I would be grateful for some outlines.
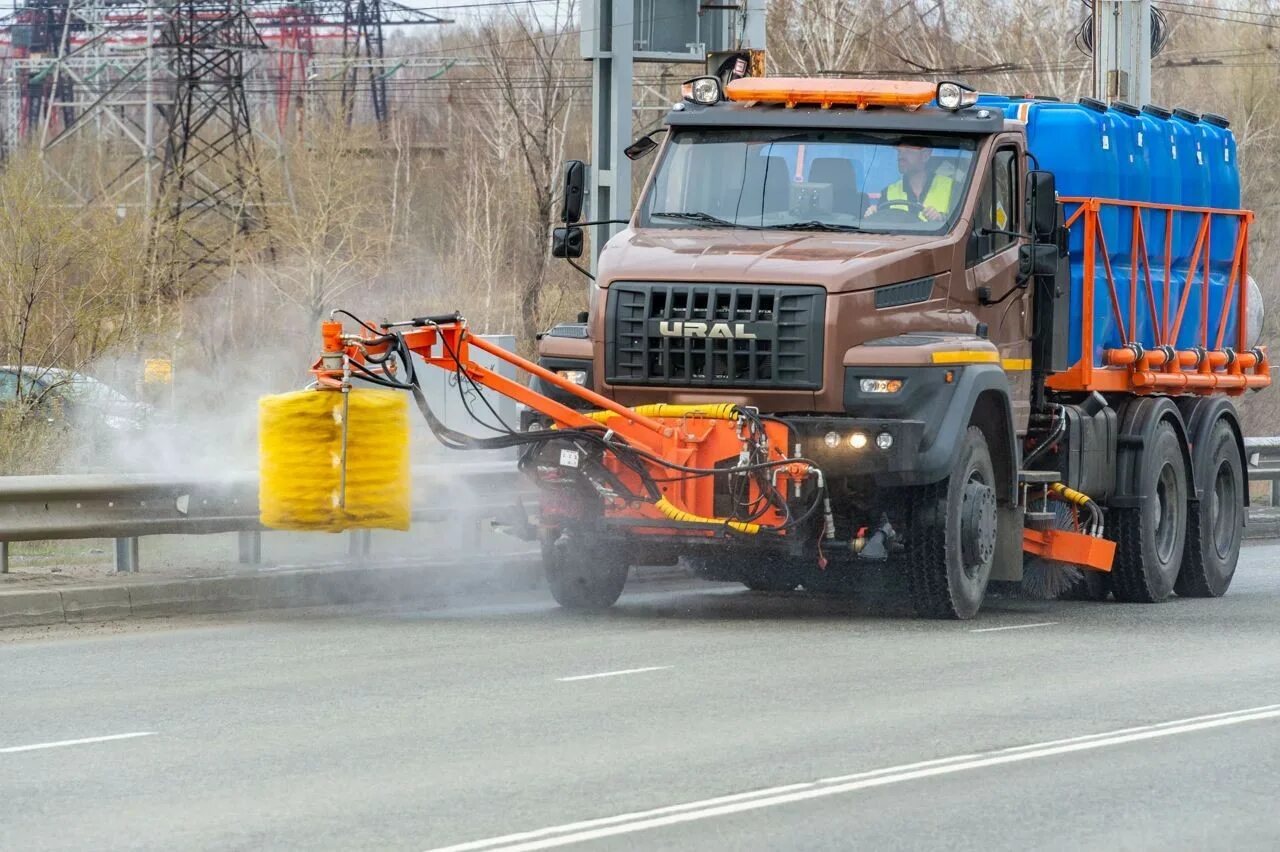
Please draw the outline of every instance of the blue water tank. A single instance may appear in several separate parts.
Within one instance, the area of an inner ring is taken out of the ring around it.
[[[1141,123],[1142,145],[1147,155],[1150,173],[1150,194],[1147,201],[1163,204],[1180,204],[1182,200],[1182,177],[1176,158],[1176,140],[1169,125],[1170,111],[1148,104],[1142,110],[1139,119]],[[1181,235],[1181,221],[1179,217],[1153,213],[1143,220],[1147,233],[1148,252],[1154,269],[1163,270],[1167,233],[1172,229],[1172,246],[1176,246]]]
[[[1237,210],[1241,204],[1240,176],[1236,158],[1236,141],[1227,119],[1213,114],[1204,114],[1201,119],[1203,153],[1210,174],[1210,206],[1218,209]],[[1238,219],[1234,217],[1215,217],[1212,227],[1211,244],[1211,257],[1214,268],[1229,272],[1234,252],[1238,230]]]
[[[1210,177],[1202,146],[1204,134],[1197,115],[1181,109],[1175,109],[1170,124],[1174,136],[1177,140],[1176,153],[1178,160],[1177,165],[1182,175],[1181,200],[1177,202],[1185,206],[1210,207]],[[1183,213],[1183,230],[1175,251],[1175,263],[1188,264],[1193,254],[1203,215],[1194,213]]]
[[[1119,196],[1119,173],[1116,143],[1112,140],[1116,131],[1105,104],[1094,101],[1077,104],[1034,101],[1020,105],[1017,115],[1027,123],[1027,145],[1041,168],[1055,174],[1057,191],[1060,196],[1115,198]],[[1093,314],[1095,357],[1105,348],[1121,344],[1109,298],[1103,295],[1106,287],[1106,271],[1099,257],[1095,263],[1095,280],[1098,291]],[[1083,227],[1073,226],[1069,248],[1073,285],[1084,279]],[[1083,326],[1083,295],[1080,286],[1073,286],[1070,299],[1070,328],[1078,330]],[[1102,224],[1109,248],[1115,252],[1118,215],[1113,207],[1102,216]],[[1073,362],[1081,356],[1080,336],[1076,335],[1068,342],[1069,357]],[[1068,218],[1075,212],[1074,205],[1067,205]]]
[[[1201,117],[1202,147],[1210,178],[1210,206],[1218,209],[1235,210],[1241,208],[1240,177],[1236,157],[1236,142],[1227,119],[1217,115],[1206,114]],[[1211,261],[1209,346],[1216,346],[1223,304],[1226,297],[1241,219],[1233,216],[1214,216],[1211,223],[1210,257]],[[1225,306],[1226,320],[1222,346],[1237,346],[1238,323],[1237,298],[1241,285],[1238,281],[1231,302]]]
[[[1203,311],[1203,267],[1210,245],[1203,245],[1199,257],[1195,257],[1195,245],[1205,217],[1200,213],[1189,212],[1180,214],[1183,219],[1183,228],[1174,265],[1176,304],[1181,304],[1192,260],[1197,262],[1175,344],[1178,348],[1187,349],[1204,344]],[[1206,208],[1211,206],[1211,178],[1205,150],[1208,139],[1199,115],[1182,109],[1174,109],[1171,125],[1176,132],[1182,131],[1186,144],[1179,144],[1179,166],[1183,176],[1182,205]],[[1210,283],[1210,312],[1215,310],[1212,281]]]

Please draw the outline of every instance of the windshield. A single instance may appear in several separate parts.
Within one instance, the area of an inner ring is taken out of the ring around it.
[[[667,146],[650,189],[640,208],[640,224],[646,227],[724,227],[892,233],[945,233],[958,210],[972,170],[975,139],[969,138],[841,130],[699,129],[676,132]]]

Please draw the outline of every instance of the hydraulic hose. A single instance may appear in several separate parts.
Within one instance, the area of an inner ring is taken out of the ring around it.
[[[690,513],[680,509],[668,501],[665,496],[659,498],[654,505],[661,512],[668,518],[674,521],[681,522],[725,526],[742,533],[754,535],[760,532],[761,524],[737,521],[729,519],[708,518]]]

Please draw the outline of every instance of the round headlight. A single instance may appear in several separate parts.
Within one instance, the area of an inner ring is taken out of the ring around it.
[[[937,98],[938,104],[941,108],[949,110],[957,110],[961,105],[962,95],[962,91],[960,87],[953,83],[942,83],[937,90]]]
[[[824,434],[824,442],[827,448],[833,449],[837,448],[841,442],[841,436],[835,431]]]
[[[877,447],[882,450],[886,450],[892,447],[893,442],[893,438],[891,434],[887,432],[882,432],[877,435],[876,440]]]
[[[720,83],[715,77],[701,77],[692,81],[691,92],[691,99],[697,103],[705,105],[715,104],[721,99]]]
[[[868,439],[866,434],[860,432],[856,432],[849,436],[849,444],[854,449],[862,449],[867,445]]]

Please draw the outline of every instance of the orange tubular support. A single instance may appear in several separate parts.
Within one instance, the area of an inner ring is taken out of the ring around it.
[[[1069,211],[1065,227],[1079,231],[1083,271],[1079,285],[1082,303],[1080,360],[1066,371],[1048,377],[1047,387],[1060,391],[1229,393],[1235,395],[1270,385],[1270,367],[1265,348],[1249,349],[1247,335],[1249,227],[1253,219],[1252,212],[1083,197],[1059,198]],[[1121,298],[1102,224],[1102,212],[1113,207],[1132,230],[1128,299]],[[1220,305],[1210,303],[1211,232],[1236,223],[1236,241]],[[1174,290],[1173,216],[1199,217],[1196,235],[1185,273],[1179,272],[1180,293]],[[1121,347],[1100,352],[1095,339],[1099,266],[1105,276],[1105,291]],[[1142,213],[1163,214],[1164,249],[1162,270],[1154,275]],[[1174,350],[1180,336],[1187,345],[1182,326],[1189,304],[1199,307],[1198,327],[1193,331],[1197,349]],[[1150,331],[1139,334],[1142,301],[1150,318]],[[1228,317],[1234,315],[1237,322],[1236,338],[1227,343]],[[1218,307],[1218,323],[1211,328],[1209,318],[1213,308]],[[1157,298],[1153,282],[1162,280],[1163,296]]]

